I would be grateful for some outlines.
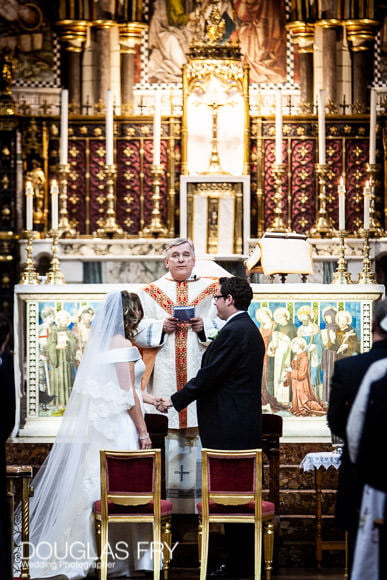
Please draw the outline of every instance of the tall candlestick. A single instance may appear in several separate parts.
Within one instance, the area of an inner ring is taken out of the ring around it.
[[[345,191],[344,179],[341,175],[340,180],[338,187],[339,207],[339,230],[345,230],[345,195],[346,189]]]
[[[60,165],[66,165],[68,160],[68,89],[63,89],[61,95],[61,123],[60,146]]]
[[[57,230],[58,228],[58,198],[59,190],[58,185],[56,180],[53,180],[51,184],[51,190],[50,188],[51,198],[51,224],[52,230]]]
[[[161,95],[159,91],[156,91],[155,98],[154,114],[153,123],[153,165],[160,165],[160,150],[161,128]]]
[[[33,229],[33,197],[34,193],[33,188],[31,181],[27,181],[26,184],[25,194],[26,196],[26,230],[28,231],[32,231]]]
[[[363,223],[364,230],[369,230],[370,226],[370,206],[371,190],[368,179],[367,181],[363,191],[364,199],[364,225]]]
[[[319,165],[326,165],[326,155],[325,148],[326,150],[325,137],[325,93],[324,89],[320,89],[319,93],[318,104],[318,121],[319,155]]]
[[[376,90],[372,87],[370,95],[370,123],[369,146],[369,164],[375,164],[376,154]]]
[[[109,88],[106,92],[106,113],[105,126],[106,148],[106,165],[113,165],[113,104],[112,93]]]
[[[282,163],[282,93],[279,89],[276,94],[276,164],[278,165]]]

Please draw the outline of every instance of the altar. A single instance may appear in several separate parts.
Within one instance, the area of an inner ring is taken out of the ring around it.
[[[248,312],[261,332],[266,345],[263,391],[263,412],[279,414],[283,417],[283,441],[329,442],[331,435],[326,423],[326,413],[329,396],[329,379],[333,367],[326,362],[336,353],[336,358],[367,351],[371,346],[372,303],[384,295],[384,286],[374,284],[336,285],[334,284],[252,284],[254,296]],[[17,407],[15,435],[26,437],[55,437],[66,404],[56,398],[55,379],[46,350],[46,343],[50,325],[60,329],[68,352],[64,376],[69,380],[69,392],[82,354],[82,345],[74,339],[74,325],[89,324],[107,292],[126,288],[135,292],[141,285],[131,283],[121,284],[66,284],[58,286],[44,285],[16,285],[15,290],[15,311],[14,326],[18,331],[15,335]],[[291,387],[285,385],[284,376],[290,364],[294,346],[291,341],[298,337],[298,346],[307,351],[310,375],[317,398],[325,411],[318,416],[312,414],[300,416],[292,409]],[[325,329],[334,317],[335,337]],[[81,321],[83,312],[88,312],[88,322]],[[333,349],[332,340],[337,340]]]

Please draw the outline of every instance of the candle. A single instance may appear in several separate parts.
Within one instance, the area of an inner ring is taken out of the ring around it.
[[[61,94],[61,122],[60,145],[60,165],[66,165],[68,160],[68,90],[64,89]]]
[[[282,93],[279,89],[276,94],[276,163],[277,165],[282,163]]]
[[[52,230],[57,230],[58,228],[58,196],[59,190],[58,185],[56,180],[52,180],[51,185],[50,191],[51,195],[51,224]]]
[[[369,147],[369,164],[375,164],[376,152],[376,91],[373,87],[370,94],[370,124]]]
[[[318,120],[319,154],[319,165],[326,165],[325,140],[325,91],[321,88],[319,92],[318,105]]]
[[[339,207],[339,230],[343,231],[344,229],[345,231],[345,195],[346,189],[345,191],[344,179],[341,175],[340,180],[338,187]]]
[[[160,165],[160,150],[161,128],[161,95],[159,91],[156,91],[155,98],[154,114],[153,123],[153,165]]]
[[[26,184],[25,192],[26,198],[26,230],[31,231],[32,231],[33,227],[33,197],[34,193],[33,188],[31,181],[27,181]]]
[[[106,165],[113,165],[113,104],[112,93],[110,89],[106,91],[106,112],[105,127],[106,149]]]
[[[367,181],[363,191],[364,197],[364,230],[369,230],[370,226],[370,204],[371,190],[368,179]]]

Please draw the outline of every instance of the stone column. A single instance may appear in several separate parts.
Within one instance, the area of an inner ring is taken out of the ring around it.
[[[89,24],[87,21],[75,20],[63,20],[56,23],[59,38],[62,44],[62,64],[61,73],[63,86],[69,90],[69,101],[72,112],[81,113],[82,92],[81,88],[82,84],[82,54],[86,39]]]
[[[92,22],[95,30],[95,56],[96,60],[95,83],[95,92],[94,99],[98,106],[104,103],[107,89],[112,88],[112,70],[111,53],[112,47],[111,38],[113,29],[117,26],[116,22],[109,20],[100,20]]]
[[[326,20],[319,20],[316,24],[322,28],[322,50],[323,58],[322,62],[323,72],[323,83],[325,91],[325,95],[326,103],[337,103],[337,29],[341,24],[339,20],[333,19],[328,19]]]
[[[301,21],[295,21],[288,24],[287,27],[293,33],[293,41],[295,45],[298,45],[299,63],[299,68],[302,108],[308,112],[312,112],[313,108],[314,67],[313,62],[314,24],[309,24]]]
[[[141,43],[143,31],[147,28],[147,25],[141,22],[127,22],[119,24],[120,54],[121,88],[121,101],[123,110],[128,112],[133,105],[133,87],[135,79],[135,59],[136,49]]]
[[[367,19],[363,20],[349,20],[344,22],[347,29],[348,44],[350,48],[352,60],[352,102],[358,110],[363,111],[367,110],[369,105],[369,86],[373,83],[374,57],[374,47],[376,35],[381,23],[374,20]]]

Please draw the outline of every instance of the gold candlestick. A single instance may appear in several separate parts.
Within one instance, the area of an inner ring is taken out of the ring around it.
[[[285,171],[286,168],[284,164],[273,164],[272,171],[275,180],[276,192],[274,196],[275,205],[274,212],[274,217],[271,225],[266,231],[273,232],[288,232],[289,230],[283,219],[283,215],[282,204],[283,200],[282,193],[282,182]]]
[[[59,200],[59,213],[58,236],[66,238],[72,238],[77,237],[77,232],[70,224],[68,216],[67,201],[67,191],[68,175],[70,171],[69,164],[59,164],[59,185],[60,189]]]
[[[120,238],[124,237],[124,232],[120,226],[116,222],[115,213],[115,188],[116,166],[113,164],[105,165],[106,185],[107,191],[106,202],[107,200],[106,218],[102,226],[97,230],[96,235],[100,237]]]
[[[352,283],[352,280],[350,274],[347,269],[347,261],[345,258],[345,234],[348,233],[344,230],[341,230],[338,232],[340,244],[340,256],[338,262],[337,268],[333,276],[331,284],[347,284]]]
[[[375,177],[377,172],[377,165],[367,163],[367,173],[369,176],[369,185],[371,189],[370,203],[369,214],[369,238],[377,238],[383,236],[384,232],[382,227],[379,221],[376,217],[375,212],[375,185],[376,181]]]
[[[49,233],[52,238],[52,256],[49,270],[47,274],[46,284],[54,285],[58,285],[65,284],[64,276],[60,269],[60,264],[58,256],[58,246],[59,230],[51,230]]]
[[[152,209],[152,216],[151,223],[147,226],[143,228],[142,233],[143,237],[150,237],[167,236],[168,231],[167,228],[162,225],[160,209],[160,198],[161,200],[160,192],[161,176],[163,172],[163,165],[152,165],[151,171],[152,175],[153,192],[152,199],[153,208]]]
[[[362,269],[359,275],[358,283],[367,284],[376,284],[376,280],[373,272],[371,268],[370,252],[369,239],[369,230],[363,230],[361,234],[364,239],[363,248],[363,256]]]
[[[328,170],[328,166],[325,164],[316,164],[316,172],[318,176],[318,184],[319,192],[318,196],[319,202],[319,208],[317,214],[316,221],[309,233],[310,237],[324,237],[332,234],[334,229],[331,221],[327,214],[326,205],[326,179]]]
[[[24,271],[22,275],[19,283],[25,285],[34,285],[39,283],[38,275],[33,262],[32,255],[32,241],[35,236],[35,232],[31,230],[26,230],[25,234],[27,238],[26,251],[26,263]]]

